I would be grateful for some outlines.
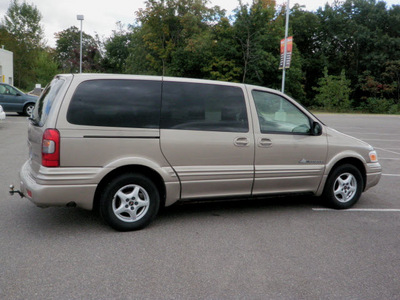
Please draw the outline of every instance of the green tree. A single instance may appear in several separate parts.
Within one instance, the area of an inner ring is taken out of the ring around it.
[[[103,66],[106,72],[115,73],[124,73],[126,69],[126,61],[129,55],[129,48],[131,41],[131,35],[124,27],[120,21],[117,24],[118,29],[113,31],[111,37],[107,39],[104,44],[105,50],[105,55],[103,61]]]
[[[318,80],[323,74],[323,71],[325,64],[323,53],[321,48],[320,27],[320,20],[316,14],[312,12],[306,11],[302,7],[297,4],[295,4],[291,10],[290,15],[290,26],[293,30],[294,41],[298,50],[295,54],[295,57],[301,57],[302,65],[301,64],[302,74],[302,78],[300,82],[304,87],[305,96],[303,102],[306,105],[312,105],[312,99],[314,99],[316,93],[313,87],[317,86]]]
[[[35,5],[29,4],[25,1],[20,4],[18,0],[12,0],[6,14],[3,19],[3,25],[8,32],[15,37],[16,40],[21,44],[26,44],[30,49],[39,47],[44,45],[43,40],[43,29],[40,23],[42,17],[39,11]]]
[[[400,60],[395,60],[397,61],[387,61],[385,71],[382,75],[382,76],[384,80],[387,84],[389,88],[388,87],[388,92],[392,97],[394,100],[395,104],[400,104]]]
[[[385,2],[372,0],[347,0],[343,3],[339,2],[334,2],[332,6],[326,5],[324,9],[319,9],[316,14],[319,19],[320,25],[318,36],[318,40],[321,46],[321,54],[316,54],[316,57],[322,57],[324,64],[332,74],[339,74],[342,69],[345,69],[348,77],[351,81],[354,92],[352,96],[355,100],[355,106],[359,105],[363,94],[358,85],[359,79],[362,74],[367,71],[377,80],[381,80],[387,61],[400,60],[400,41],[399,37],[400,33],[400,10],[397,5],[387,10]]]
[[[240,55],[237,59],[238,64],[241,68],[242,72],[241,82],[266,86],[280,90],[281,85],[282,71],[278,70],[280,59],[280,40],[284,37],[285,23],[285,8],[283,7],[277,12],[274,1],[259,0],[253,2],[251,6],[240,3],[238,8],[235,13],[233,27],[233,37],[236,42],[236,47],[237,51]],[[302,83],[303,73],[301,67],[302,62],[295,43],[294,42],[291,66],[287,71],[286,84],[287,87],[286,92],[302,102],[305,96]]]
[[[35,57],[34,64],[35,73],[34,76],[34,82],[31,84],[41,84],[43,87],[47,85],[56,74],[60,73],[57,64],[54,59],[53,49],[49,48],[38,52],[37,56]]]
[[[284,32],[280,30],[275,31],[273,19],[274,18],[275,8],[273,5],[266,5],[261,1],[255,1],[251,6],[243,4],[239,1],[239,6],[235,12],[233,28],[233,37],[237,42],[240,55],[240,59],[242,70],[242,82],[255,83],[262,83],[266,73],[278,75],[279,55],[278,50],[280,38]]]
[[[141,37],[147,52],[146,59],[153,70],[158,74],[167,75],[167,68],[171,60],[171,54],[175,49],[176,42],[179,37],[178,28],[178,21],[175,15],[176,10],[175,1],[169,0],[163,1],[147,0],[145,9],[140,9],[137,13],[137,19],[141,26]]]
[[[154,70],[154,69],[150,62],[147,58],[148,53],[146,47],[143,42],[143,37],[144,33],[141,26],[135,25],[130,25],[130,29],[128,50],[129,54],[125,62],[125,73],[137,74],[154,75],[159,75],[158,70]]]
[[[359,81],[359,87],[363,93],[361,98],[363,101],[368,98],[385,99],[392,99],[395,104],[400,104],[400,60],[396,61],[388,61],[385,65],[385,71],[381,74],[380,78],[375,78],[370,71],[366,71],[360,76]]]
[[[80,54],[80,30],[75,26],[71,26],[71,27],[55,34],[56,36],[56,60],[58,63],[62,72],[73,72],[71,73],[79,72]],[[97,72],[101,71],[101,56],[99,50],[99,45],[93,37],[83,32],[82,35],[82,72]]]
[[[9,33],[3,25],[0,25],[0,44],[5,46],[6,49],[10,51],[14,51],[13,50],[18,48],[18,43],[14,36]]]
[[[211,9],[206,6],[207,0],[147,0],[145,9],[140,9],[137,13],[137,24],[134,33],[136,37],[142,39],[143,46],[138,50],[132,52],[145,52],[146,65],[150,68],[150,72],[163,75],[201,77],[203,68],[208,64],[203,63],[210,58],[210,53],[212,45],[210,27],[209,23],[213,21],[216,14],[214,9]],[[131,65],[131,69],[136,68]]]
[[[23,89],[32,88],[29,84],[33,79],[35,77],[33,64],[38,53],[44,45],[43,38],[43,30],[40,22],[42,17],[37,7],[24,1],[21,3],[17,0],[12,0],[8,9],[2,21],[2,26],[13,38],[13,43],[7,48],[14,53],[14,72],[15,82],[17,86]]]
[[[236,82],[242,82],[242,69],[238,61],[238,57],[240,57],[240,52],[238,51],[237,42],[233,38],[233,27],[230,22],[224,11],[218,11],[219,19],[211,29],[211,55],[203,68],[205,78],[216,80],[220,80]]]

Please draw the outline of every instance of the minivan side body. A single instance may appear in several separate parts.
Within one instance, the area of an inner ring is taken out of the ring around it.
[[[57,75],[42,94],[34,109],[28,131],[29,158],[21,169],[21,193],[40,207],[55,206],[77,206],[88,210],[98,207],[105,220],[116,230],[133,230],[147,226],[155,216],[160,206],[168,206],[179,200],[231,197],[248,197],[281,194],[308,193],[324,197],[334,208],[347,208],[353,205],[364,191],[377,184],[381,175],[381,168],[374,149],[366,143],[331,129],[291,98],[277,91],[262,87],[217,81],[149,76],[97,74]]]

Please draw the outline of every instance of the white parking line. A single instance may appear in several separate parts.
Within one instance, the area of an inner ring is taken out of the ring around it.
[[[399,132],[398,134],[384,133],[373,133],[367,132],[369,133],[363,132],[347,132],[347,134],[364,134],[369,136],[372,135],[387,136],[400,136]]]
[[[385,158],[379,157],[379,160],[400,160],[400,158]]]
[[[397,142],[400,140],[396,139],[375,139],[363,138],[363,140],[370,141],[374,141],[389,142]]]
[[[340,210],[333,209],[327,208],[312,208],[313,211],[331,211],[350,212],[400,212],[400,209],[396,209],[380,208],[356,208]]]
[[[381,148],[375,147],[374,146],[375,149],[388,152],[395,154],[396,154],[400,155],[400,152],[397,152]]]

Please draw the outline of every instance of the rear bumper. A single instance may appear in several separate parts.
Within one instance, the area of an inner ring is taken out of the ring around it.
[[[66,206],[72,203],[81,208],[91,210],[93,207],[94,196],[97,184],[74,184],[70,179],[68,184],[59,184],[59,177],[56,182],[54,175],[52,179],[48,178],[49,183],[50,182],[54,181],[54,184],[43,184],[33,177],[29,162],[29,159],[23,166],[20,172],[20,190],[26,198],[27,198],[36,205],[40,207],[59,206]]]

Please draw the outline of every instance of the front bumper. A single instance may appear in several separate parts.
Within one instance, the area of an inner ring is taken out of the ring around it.
[[[382,173],[382,169],[381,165],[377,162],[375,163],[367,163],[366,166],[366,181],[364,191],[365,191],[374,186],[377,185],[380,180]]]

